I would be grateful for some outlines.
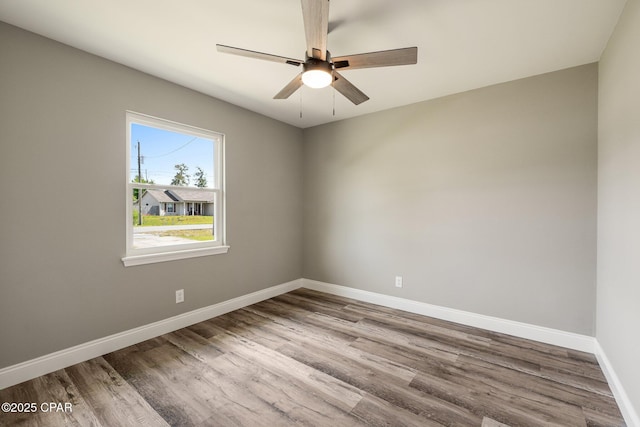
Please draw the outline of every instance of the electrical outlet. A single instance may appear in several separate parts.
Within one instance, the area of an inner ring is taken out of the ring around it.
[[[402,276],[396,276],[395,279],[395,287],[400,288],[404,287],[403,286],[403,280]]]
[[[176,290],[175,295],[176,299],[176,303],[180,303],[184,302],[184,289],[179,289],[181,290]]]

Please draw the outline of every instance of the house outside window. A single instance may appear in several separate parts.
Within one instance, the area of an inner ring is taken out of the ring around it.
[[[128,111],[126,117],[127,138],[126,187],[126,254],[122,259],[125,266],[136,265],[224,253],[228,251],[225,235],[224,148],[224,134]]]

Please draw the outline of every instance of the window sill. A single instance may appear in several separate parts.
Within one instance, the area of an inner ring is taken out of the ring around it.
[[[227,253],[230,247],[228,246],[217,246],[215,247],[194,249],[160,253],[127,256],[122,258],[122,261],[125,267],[171,261],[183,259],[214,255]]]

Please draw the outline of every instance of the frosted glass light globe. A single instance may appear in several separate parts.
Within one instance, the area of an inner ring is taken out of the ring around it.
[[[320,69],[314,69],[306,71],[302,74],[302,80],[305,85],[312,88],[322,88],[326,87],[331,84],[332,77],[330,73]]]

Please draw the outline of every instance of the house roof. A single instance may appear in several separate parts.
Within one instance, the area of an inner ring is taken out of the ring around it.
[[[175,198],[170,194],[169,194],[167,190],[148,189],[145,193],[151,196],[159,202],[169,202],[169,203],[178,201],[179,200]]]
[[[214,193],[213,191],[186,189],[170,189],[166,190],[154,189],[148,189],[145,194],[152,196],[156,200],[161,203],[184,202],[207,203],[214,203]]]
[[[214,192],[212,191],[193,190],[187,189],[181,190],[176,189],[166,190],[171,196],[176,197],[178,201],[191,202],[199,202],[214,203]]]

